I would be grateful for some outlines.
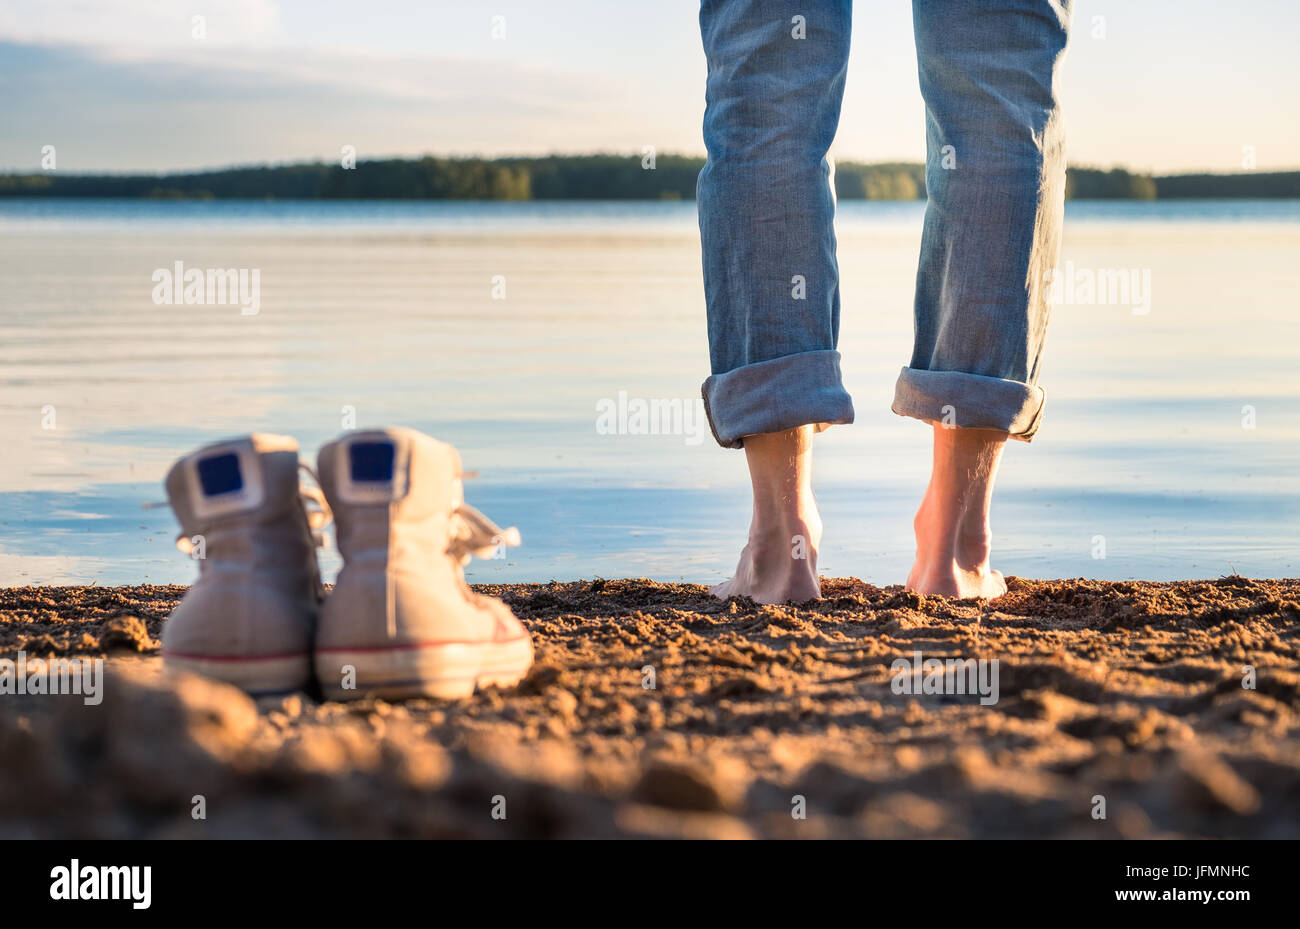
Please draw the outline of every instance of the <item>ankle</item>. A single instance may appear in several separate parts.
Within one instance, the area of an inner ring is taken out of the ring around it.
[[[959,526],[956,536],[953,540],[953,553],[961,564],[980,564],[987,563],[989,554],[993,547],[993,534],[986,522],[980,520],[980,524],[972,526],[968,525]]]
[[[821,518],[814,513],[796,517],[783,517],[766,521],[756,516],[750,528],[748,546],[755,561],[761,563],[774,570],[778,570],[802,559],[815,559],[822,533]]]

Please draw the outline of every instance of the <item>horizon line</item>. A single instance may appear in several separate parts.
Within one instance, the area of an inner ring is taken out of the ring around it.
[[[157,177],[210,174],[242,170],[275,169],[332,165],[339,163],[336,159],[304,159],[238,163],[192,168],[177,168],[162,170],[83,170],[71,171],[5,167],[0,170],[0,177],[42,176],[121,177]],[[576,159],[596,157],[643,158],[645,153],[630,151],[595,150],[584,152],[552,152],[540,154],[481,155],[469,154],[438,154],[430,152],[418,155],[383,155],[357,159],[356,165],[381,162],[426,160],[499,162],[556,159]],[[1300,166],[1265,170],[1245,169],[1233,172],[1213,170],[1187,170],[1165,173],[1135,169],[1122,164],[1068,163],[1067,169],[1095,171],[1123,171],[1133,176],[1153,178],[1191,176],[1210,176],[1235,177],[1253,175],[1285,174],[1300,172]],[[927,162],[911,160],[889,160],[863,161],[856,158],[827,158],[833,164],[860,165],[868,167],[894,166],[923,167]],[[707,155],[668,151],[655,153],[654,158],[679,158],[705,160]]]

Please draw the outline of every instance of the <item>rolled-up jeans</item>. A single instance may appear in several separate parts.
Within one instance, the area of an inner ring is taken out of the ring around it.
[[[927,203],[915,293],[913,355],[897,380],[892,409],[899,414],[955,427],[999,430],[1028,442],[1039,428],[1045,395],[1037,380],[1049,313],[1047,290],[1059,251],[1066,169],[1056,79],[1066,44],[1072,0],[913,0],[913,18],[927,135]],[[705,406],[715,438],[725,447],[743,447],[743,437],[813,424],[819,428],[853,422],[853,402],[843,386],[838,341],[840,303],[831,169],[826,157],[839,121],[850,43],[852,0],[702,0],[700,22],[708,68],[704,137],[708,156],[697,186],[712,375],[702,385]]]

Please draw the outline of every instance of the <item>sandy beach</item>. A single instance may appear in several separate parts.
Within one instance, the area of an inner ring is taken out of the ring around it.
[[[31,587],[0,590],[0,658],[106,657],[102,704],[88,706],[80,696],[5,695],[0,721],[0,831],[7,837],[1069,837],[1300,837],[1300,581],[1233,578],[1172,583],[1010,580],[1009,594],[992,602],[945,600],[845,579],[823,579],[824,599],[798,608],[711,600],[700,586],[633,580],[479,586],[508,603],[534,634],[537,665],[517,691],[488,690],[464,701],[322,703],[308,694],[255,701],[224,684],[162,675],[158,636],[185,587]],[[893,667],[919,653],[926,658],[998,659],[997,702],[972,694],[899,694]]]

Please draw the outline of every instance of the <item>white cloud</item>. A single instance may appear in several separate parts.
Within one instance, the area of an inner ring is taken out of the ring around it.
[[[683,118],[681,101],[672,95],[628,104],[644,94],[634,75],[602,77],[525,62],[404,56],[356,50],[290,48],[232,50],[200,45],[184,49],[26,45],[0,46],[0,169],[32,170],[45,143],[57,146],[60,171],[176,170],[244,163],[337,158],[341,144],[355,145],[363,157],[424,154],[525,154],[551,151],[638,150],[650,142],[662,151],[699,149],[699,113]]]
[[[176,46],[196,42],[192,36],[192,16],[203,15],[207,42],[217,45],[263,43],[276,37],[279,17],[276,4],[271,0],[198,0],[191,4],[179,4],[171,0],[6,0],[0,7],[0,38],[29,43],[88,44],[111,46],[158,47]]]

